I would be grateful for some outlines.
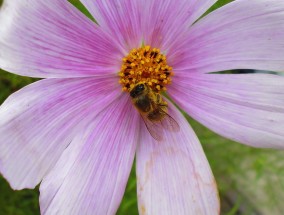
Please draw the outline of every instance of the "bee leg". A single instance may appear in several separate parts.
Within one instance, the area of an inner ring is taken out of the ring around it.
[[[163,113],[167,113],[168,112],[167,108],[168,110],[168,105],[166,101],[165,102],[160,94],[156,94],[156,103],[158,106],[160,110],[162,110]]]
[[[167,105],[167,102],[164,101],[161,95],[157,93],[156,96],[156,103],[162,106]]]

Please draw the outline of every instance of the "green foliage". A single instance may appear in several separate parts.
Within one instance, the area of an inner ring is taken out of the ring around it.
[[[10,73],[4,71],[0,69],[0,102],[2,103],[7,96],[20,89],[31,82],[37,80],[32,78],[26,77],[20,77]]]
[[[96,22],[94,18],[84,5],[78,0],[67,0],[72,4],[84,14],[90,19],[95,22]]]
[[[135,215],[137,214],[138,215],[138,209],[136,191],[136,180],[135,169],[135,165],[134,163],[130,176],[129,180],[127,185],[125,194],[119,209],[117,213],[117,215],[124,215],[128,214]]]
[[[38,199],[39,197],[38,190],[31,190],[13,191],[9,186],[7,182],[2,178],[0,178],[0,214],[3,215],[32,215],[39,214],[39,204]]]
[[[231,2],[235,0],[220,0],[216,2],[209,10],[209,12],[217,9],[225,5],[226,4],[230,3]]]

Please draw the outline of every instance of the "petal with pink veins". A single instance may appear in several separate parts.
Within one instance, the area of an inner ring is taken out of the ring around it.
[[[164,52],[168,53],[172,47],[175,47],[183,41],[184,41],[186,35],[185,33],[189,31],[189,26],[194,22],[214,4],[217,0],[175,0],[177,1],[169,0],[145,0],[143,3],[143,21],[144,43],[153,47],[160,48]]]
[[[44,179],[40,187],[40,199],[41,213],[46,215],[61,214],[71,215],[106,214],[115,214],[119,206],[122,199],[133,162],[137,143],[139,135],[139,116],[136,112],[127,96],[123,96],[118,100],[112,103],[93,120],[93,124],[86,128],[84,132],[78,134],[65,151],[53,170]]]
[[[170,110],[170,114],[180,125],[180,132],[165,132],[164,141],[158,142],[153,139],[144,125],[141,128],[140,142],[137,151],[137,182],[139,211],[141,215],[154,215],[193,214],[191,215],[200,214],[215,215],[219,214],[219,199],[216,184],[209,165],[202,148],[194,132],[182,114],[175,107],[171,106]]]
[[[34,188],[53,167],[65,149],[77,134],[83,131],[87,123],[92,123],[91,118],[95,116],[112,102],[120,96],[121,92],[116,79],[107,79],[80,78],[76,79],[48,79],[39,81],[24,88],[10,96],[0,107],[0,171],[14,189]]]
[[[169,0],[147,0],[143,1],[137,0],[117,0],[113,1],[109,0],[105,1],[100,0],[96,1],[88,0],[81,0],[98,22],[101,27],[111,32],[111,34],[116,34],[121,44],[129,49],[140,47],[142,42],[153,47],[160,48],[164,51],[168,50],[170,46],[174,46],[175,42],[180,42],[181,38],[183,38],[184,33],[188,31],[188,27],[212,6],[217,0],[179,0],[175,1]]]
[[[234,74],[196,74],[190,77],[176,78],[175,83],[169,87],[169,92],[180,107],[186,111],[192,117],[220,135],[254,147],[271,148],[275,148],[284,149],[284,77],[276,75],[262,74],[244,74],[240,75]]]
[[[91,13],[98,23],[102,29],[108,32],[116,38],[122,47],[125,47],[127,51],[134,48],[141,47],[143,33],[142,35],[141,23],[143,18],[142,15],[143,5],[143,1],[135,0],[95,0],[97,1],[89,0],[81,0],[81,1]]]
[[[0,68],[17,74],[34,77],[48,78],[53,77],[82,77],[114,74],[119,71],[124,50],[119,46],[115,38],[102,31],[95,23],[90,20],[66,0],[53,0],[49,1],[39,0],[5,0],[0,10]]]
[[[173,62],[173,66],[177,75],[182,73],[195,72],[204,73],[235,69],[256,69],[276,71],[283,71],[284,65],[284,1],[274,0],[238,0],[224,6],[206,16],[193,25],[190,29],[186,40],[178,46],[173,48],[170,53],[169,59]]]

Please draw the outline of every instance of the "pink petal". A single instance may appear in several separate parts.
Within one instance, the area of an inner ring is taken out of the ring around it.
[[[212,215],[219,214],[219,200],[215,181],[201,146],[194,132],[180,112],[175,107],[171,106],[170,114],[180,125],[180,132],[166,132],[165,137],[163,142],[156,142],[151,136],[143,124],[141,128],[141,140],[137,152],[137,182],[139,209],[140,214],[158,215],[179,214],[203,214]]]
[[[55,167],[47,177],[43,181],[40,188],[41,196],[40,194],[41,213],[46,215],[51,214],[70,214],[74,215],[87,214],[114,214],[118,208],[123,196],[135,154],[136,145],[139,135],[139,130],[138,115],[129,100],[128,96],[123,96],[121,99],[109,105],[93,122],[83,133],[79,133],[64,153]]]
[[[121,45],[130,49],[140,47],[142,43],[155,47],[160,48],[165,51],[176,42],[179,42],[183,36],[184,32],[187,32],[189,26],[201,16],[212,5],[217,1],[215,0],[179,0],[175,1],[169,0],[147,0],[143,1],[137,0],[117,0],[113,1],[109,0],[105,1],[100,0],[96,1],[88,0],[81,0],[98,22],[100,26],[119,38]]]
[[[201,72],[203,73],[234,69],[257,69],[277,71],[283,71],[284,65],[284,2],[277,0],[239,0],[228,4],[203,18],[192,27],[188,33],[188,38],[179,47],[175,47],[175,51],[172,51],[169,57],[174,63],[175,72],[181,74],[189,72],[185,70]]]
[[[283,128],[284,124],[284,77],[266,74],[223,75],[219,74],[204,74],[202,75],[195,75],[186,79],[182,78],[177,78],[175,84],[169,88],[169,92],[183,109],[195,119],[222,136],[229,138],[242,143],[256,147],[273,148],[284,148],[284,132]]]
[[[104,30],[108,32],[116,38],[120,44],[128,50],[135,48],[140,47],[142,42],[142,33],[141,26],[142,14],[143,2],[139,0],[95,0],[97,1],[89,0],[81,0],[82,3],[87,7],[99,24]]]
[[[145,44],[162,49],[163,52],[168,52],[171,48],[176,46],[182,41],[184,41],[185,34],[188,30],[189,26],[194,22],[214,4],[217,0],[175,0],[177,1],[169,0],[147,0],[143,2],[143,26]]]
[[[119,71],[123,55],[121,50],[118,46],[115,38],[111,37],[105,33],[95,24],[74,7],[68,1],[54,0],[50,1],[36,0],[6,0],[0,10],[0,68],[22,75],[37,77],[77,77],[112,74]]]
[[[82,79],[48,79],[37,82],[26,87],[9,97],[0,107],[0,171],[9,182],[14,189],[32,188],[36,186],[55,164],[65,149],[70,143],[76,135],[84,130],[87,124],[92,122],[90,118],[96,115],[113,101],[120,95],[120,90],[116,79],[104,79],[84,78]]]

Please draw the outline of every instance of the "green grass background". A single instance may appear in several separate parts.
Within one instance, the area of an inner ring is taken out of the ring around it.
[[[284,182],[284,153],[280,151],[264,149],[256,149],[239,144],[223,138],[217,135],[188,117],[190,123],[199,137],[216,178],[220,193],[222,208],[222,214],[226,215],[243,214],[269,214],[267,215],[281,214],[284,209],[282,205]],[[38,201],[39,193],[38,189],[31,190],[13,191],[4,179],[0,176],[0,215],[35,215],[39,214],[39,203]],[[0,70],[0,103],[2,103],[9,95],[35,80],[27,77],[22,77]],[[117,213],[119,215],[134,215],[138,214],[137,206],[136,187],[135,168],[133,168],[131,175],[129,179],[125,194],[120,207]],[[211,11],[231,1],[229,0],[220,0],[209,10]],[[79,4],[77,0],[72,0],[73,3],[86,14],[86,10]]]

